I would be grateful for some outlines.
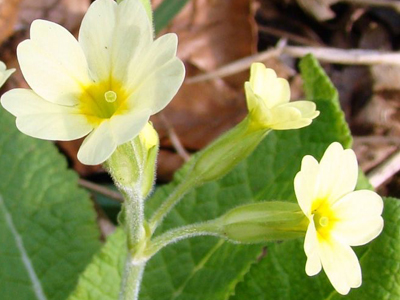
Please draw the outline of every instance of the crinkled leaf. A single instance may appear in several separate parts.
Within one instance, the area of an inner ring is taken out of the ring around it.
[[[30,299],[49,300],[65,300],[73,290],[81,273],[99,247],[99,234],[95,220],[95,213],[87,193],[77,187],[77,176],[71,171],[66,170],[66,161],[58,152],[54,145],[49,142],[36,140],[19,133],[15,126],[15,120],[6,110],[0,109],[0,271],[0,296],[2,300]]]
[[[123,268],[125,261],[125,257],[127,253],[125,233],[122,229],[117,229],[117,231],[108,238],[105,245],[94,257],[90,265],[86,269],[79,279],[78,287],[68,299],[71,300],[98,299],[118,299],[120,287],[120,279],[122,275]],[[108,284],[112,282],[115,284]]]

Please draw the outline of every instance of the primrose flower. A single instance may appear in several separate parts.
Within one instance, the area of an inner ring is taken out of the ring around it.
[[[0,61],[0,87],[3,86],[6,81],[15,71],[15,69],[7,69],[5,64],[4,63]]]
[[[319,115],[319,111],[317,111],[315,103],[310,101],[301,101],[289,102],[290,98],[290,87],[288,81],[283,78],[278,78],[274,70],[266,68],[262,63],[253,63],[251,67],[250,81],[245,83],[245,89],[248,109],[254,123],[257,127],[278,130],[298,129],[310,125],[313,119]]]
[[[177,38],[176,34],[167,34],[154,41],[152,24],[141,1],[137,0],[125,0],[118,4],[112,0],[97,0],[91,5],[82,22],[78,41],[64,28],[54,23],[38,19],[31,24],[30,39],[22,42],[17,49],[18,58],[23,75],[32,89],[14,89],[5,94],[1,100],[2,106],[17,117],[16,123],[19,130],[28,135],[38,138],[50,140],[74,140],[87,135],[78,153],[78,159],[85,164],[92,165],[101,163],[108,159],[117,147],[135,138],[148,122],[149,117],[163,109],[171,100],[183,82],[185,72],[183,64],[176,56]]]
[[[311,156],[305,156],[302,161],[301,171],[296,175],[294,183],[295,190],[299,205],[309,221],[305,239],[304,248],[307,257],[306,272],[310,277],[319,273],[322,267],[334,287],[339,293],[344,295],[348,293],[350,289],[359,287],[362,281],[361,270],[357,257],[350,246],[364,245],[379,235],[383,227],[383,220],[381,216],[383,208],[383,202],[381,197],[373,191],[365,190],[354,191],[358,175],[358,167],[355,153],[350,149],[344,150],[340,144],[336,142],[329,146],[319,163]]]

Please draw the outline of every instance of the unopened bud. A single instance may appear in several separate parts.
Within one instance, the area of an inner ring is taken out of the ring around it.
[[[142,193],[144,198],[146,198],[152,190],[154,183],[156,168],[156,163],[159,146],[159,139],[158,135],[156,131],[150,122],[148,122],[139,135],[139,138],[141,142],[142,151],[143,159],[143,168],[142,189]]]

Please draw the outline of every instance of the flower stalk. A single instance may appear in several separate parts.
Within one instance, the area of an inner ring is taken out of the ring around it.
[[[195,186],[195,182],[191,180],[185,180],[178,185],[175,189],[165,200],[161,205],[154,213],[150,219],[149,224],[151,234],[154,233],[157,228],[162,221],[165,217],[172,209],[183,197],[185,195]]]
[[[149,259],[163,248],[168,245],[179,241],[185,239],[198,236],[215,236],[222,237],[222,232],[221,227],[219,223],[219,219],[216,219],[205,222],[192,224],[185,226],[180,227],[170,230],[155,238],[149,243],[144,252],[144,256]]]
[[[184,179],[176,188],[156,211],[150,220],[150,224],[151,232],[154,232],[157,227],[171,210],[183,197],[188,192],[192,189],[206,183],[219,179],[228,173],[251,153],[269,132],[269,128],[260,129],[255,127],[251,118],[247,117],[244,120],[198,153],[193,156],[189,162],[189,170]]]
[[[124,202],[120,220],[126,231],[127,235],[128,253],[124,275],[121,290],[120,299],[127,300],[138,299],[139,290],[143,271],[147,260],[143,258],[142,252],[145,249],[148,238],[148,232],[144,218],[144,197],[147,196],[151,189],[154,181],[154,171],[155,159],[159,142],[158,137],[151,125],[147,124],[140,134],[133,140],[118,147],[105,165],[124,198]]]
[[[126,263],[125,268],[122,286],[119,297],[119,300],[134,300],[139,299],[139,295],[140,287],[141,282],[146,262],[135,263],[132,259],[132,257],[128,255]]]
[[[164,247],[180,240],[198,236],[215,236],[236,243],[249,244],[270,241],[285,240],[300,237],[304,237],[309,223],[308,219],[303,213],[298,205],[294,203],[275,201],[263,202],[244,205],[233,209],[216,219],[201,223],[197,223],[173,229],[164,233],[150,241],[143,252],[144,258],[149,259]]]

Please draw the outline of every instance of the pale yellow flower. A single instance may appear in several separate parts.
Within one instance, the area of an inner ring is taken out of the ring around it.
[[[176,57],[177,39],[176,34],[167,34],[154,41],[152,25],[140,0],[124,0],[118,5],[112,0],[97,0],[91,5],[82,22],[78,41],[64,28],[52,22],[37,20],[32,23],[30,33],[32,37],[19,45],[17,51],[18,58],[23,75],[32,89],[17,89],[7,92],[0,101],[6,109],[17,117],[16,124],[20,131],[34,137],[51,140],[74,140],[87,135],[78,153],[78,160],[89,165],[101,163],[108,159],[118,145],[124,144],[136,137],[148,121],[149,117],[164,108],[171,100],[181,85],[185,74],[183,63]]]
[[[276,130],[298,129],[310,125],[313,119],[319,115],[319,111],[317,111],[315,103],[310,101],[300,101],[290,102],[290,88],[286,79],[282,78],[278,78],[274,70],[266,68],[262,63],[253,63],[251,69],[250,80],[245,83],[245,89],[248,109],[254,123],[261,128],[268,128]]]
[[[0,61],[0,87],[2,87],[6,81],[15,71],[15,69],[7,69],[5,64],[4,63]]]
[[[357,257],[350,246],[357,246],[366,244],[379,235],[383,227],[383,220],[381,216],[383,208],[383,202],[381,197],[373,191],[365,190],[354,191],[357,182],[358,168],[356,157],[351,149],[344,150],[340,144],[336,142],[330,145],[323,156],[319,164],[313,156],[305,156],[302,161],[301,171],[295,177],[295,190],[299,205],[304,213],[310,221],[305,238],[304,249],[307,256],[306,273],[310,276],[318,274],[323,266],[327,276],[336,290],[341,294],[347,294],[351,288],[359,287],[362,281],[361,270]]]

